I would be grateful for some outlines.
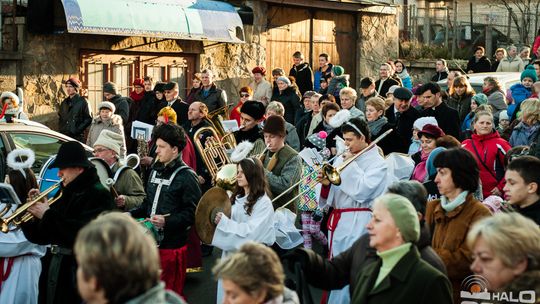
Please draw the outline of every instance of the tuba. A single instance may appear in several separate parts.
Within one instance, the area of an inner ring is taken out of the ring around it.
[[[221,142],[229,144],[233,149],[236,145],[236,141],[233,132],[227,132],[223,126],[222,121],[229,119],[229,109],[227,105],[222,107],[211,112],[207,114],[207,119],[212,125],[221,139]]]

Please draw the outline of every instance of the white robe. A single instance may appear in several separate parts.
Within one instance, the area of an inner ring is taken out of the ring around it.
[[[2,282],[0,293],[0,303],[37,303],[38,297],[38,284],[41,271],[41,263],[40,258],[44,256],[46,251],[46,247],[29,242],[25,237],[21,229],[17,229],[6,233],[0,233],[0,257],[6,258],[15,257],[10,273],[6,281]],[[3,267],[5,273],[8,263],[8,259],[5,259]],[[4,217],[8,216],[14,210],[10,211]]]
[[[341,173],[341,185],[337,186],[332,184],[326,204],[331,205],[334,209],[357,208],[372,208],[374,199],[385,193],[391,181],[387,177],[388,168],[384,159],[379,153],[377,147],[373,147],[347,166]],[[371,212],[343,212],[334,232],[329,232],[329,240],[332,239],[331,250],[332,248],[331,256],[336,256],[348,249],[360,236],[367,232],[366,226],[371,218]],[[331,292],[328,303],[350,303],[349,286],[343,287],[343,289]],[[338,166],[343,162],[343,158],[339,157],[334,162],[334,166]]]
[[[231,211],[231,219],[225,216],[222,217],[218,225],[212,241],[212,245],[223,250],[222,258],[226,257],[228,254],[237,250],[245,243],[249,241],[252,241],[271,246],[276,240],[273,220],[274,216],[274,210],[270,199],[266,194],[258,199],[254,206],[250,216],[246,213],[244,206],[247,200],[247,196],[241,197],[237,197]],[[223,292],[220,279],[218,282],[217,299],[217,303],[222,303]]]

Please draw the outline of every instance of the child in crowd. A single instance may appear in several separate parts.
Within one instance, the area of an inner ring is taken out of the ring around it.
[[[318,92],[319,94],[323,95],[327,94],[328,90],[329,80],[331,76],[332,75],[326,75],[322,77],[321,76],[320,83],[320,88]]]
[[[504,187],[505,196],[508,201],[520,214],[533,220],[540,225],[540,161],[538,158],[530,156],[520,156],[510,161],[505,174],[506,183]]]
[[[499,113],[499,123],[496,129],[497,130],[499,134],[503,134],[504,131],[510,126],[510,122],[508,114],[506,110],[504,110]]]
[[[532,95],[533,82],[534,84],[538,80],[534,66],[528,66],[522,73],[520,78],[522,82],[512,85],[507,93],[507,98],[510,103],[507,110],[509,116],[511,121],[518,117],[518,113],[520,110],[520,106],[523,101]]]
[[[430,124],[438,126],[438,124],[435,118],[436,117],[427,116],[429,117],[422,117],[417,119],[413,124],[413,131],[412,142],[409,148],[408,155],[412,155],[420,151],[421,146],[421,142],[418,136],[418,132],[422,130],[425,125]]]

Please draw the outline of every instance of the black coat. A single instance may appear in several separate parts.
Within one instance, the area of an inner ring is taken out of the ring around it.
[[[189,123],[188,116],[189,105],[183,101],[179,96],[172,104],[171,107],[176,113],[177,115],[177,124],[182,125],[188,123]],[[170,102],[166,102],[163,106],[167,106]]]
[[[420,112],[420,117],[424,117],[433,116],[437,120],[438,126],[448,135],[452,135],[457,139],[461,138],[459,136],[460,132],[459,117],[457,110],[450,107],[442,101],[440,105],[433,108],[429,108],[425,109]]]
[[[516,208],[517,211],[522,215],[534,221],[535,222],[539,225],[540,225],[540,201],[537,201],[537,202],[531,205],[524,208]]]
[[[469,59],[466,70],[467,72],[472,71],[474,72],[472,73],[490,72],[491,70],[491,63],[489,59],[485,56],[481,57],[477,62],[475,56],[473,56]]]
[[[420,257],[417,249],[413,246],[408,253],[405,254],[382,281],[374,288],[382,263],[381,259],[366,266],[358,276],[358,282],[355,287],[351,299],[351,303],[376,304],[380,303],[391,304],[425,304],[429,304],[433,303],[442,304],[452,304],[452,287],[447,277],[430,265]]]
[[[171,215],[165,218],[164,235],[163,239],[160,244],[160,249],[175,249],[183,247],[186,243],[189,230],[194,221],[194,215],[196,206],[201,197],[201,193],[196,174],[188,167],[176,173],[176,175],[169,187],[162,187],[155,214],[163,215],[168,214]],[[158,185],[148,181],[146,189],[147,194],[141,205],[137,208],[130,211],[131,215],[136,218],[148,218],[151,212]],[[156,178],[165,179],[169,179],[177,168],[181,166],[188,166],[179,157],[166,165],[160,162],[156,162],[152,167],[151,177],[154,171],[156,172]]]
[[[198,101],[202,102],[207,105],[209,112],[219,109],[227,104],[227,96],[224,90],[220,89],[213,82],[205,98],[204,89],[203,86],[196,94],[193,101]]]
[[[458,111],[459,121],[459,125],[461,126],[466,117],[470,112],[471,101],[473,95],[464,95],[460,96],[456,94],[454,94],[448,98],[447,105],[452,108]]]
[[[385,115],[389,123],[393,126],[394,130],[389,136],[392,140],[390,144],[389,150],[392,152],[407,153],[412,140],[412,131],[414,122],[420,117],[420,112],[411,106],[410,108],[400,115],[399,120],[396,120],[396,116],[394,110],[394,106],[392,105],[386,110]]]
[[[309,65],[309,64],[304,62],[297,66],[293,66],[290,70],[289,75],[295,77],[297,85],[302,95],[307,91],[311,91],[314,89],[313,84],[313,78],[312,80],[313,74],[312,70]]]
[[[386,98],[386,94],[391,86],[396,85],[400,86],[400,83],[394,79],[392,78],[387,78],[382,85],[380,89],[379,88],[380,84],[382,80],[380,79],[375,82],[375,88],[377,93],[384,98]]]
[[[442,71],[444,72],[436,72],[436,73],[431,79],[432,82],[437,82],[441,80],[447,79],[448,75],[448,72],[446,71]]]
[[[307,136],[313,115],[313,111],[308,111],[310,112],[306,112],[301,115],[299,120],[297,121],[295,126],[298,134],[300,143],[300,147],[304,147],[305,140]]]
[[[59,117],[59,130],[60,132],[77,140],[83,142],[84,133],[86,129],[91,123],[92,119],[86,99],[77,94],[76,94],[71,98],[69,97],[64,100],[60,105],[58,113]]]
[[[279,94],[275,96],[271,96],[273,101],[279,101],[284,106],[285,110],[284,117],[287,122],[294,124],[297,111],[301,111],[300,101],[301,103],[300,97],[296,93],[295,89],[292,87],[288,87],[283,91]]]
[[[366,266],[378,261],[376,249],[369,246],[369,235],[365,234],[355,241],[351,247],[331,260],[329,260],[308,249],[301,248],[296,250],[303,254],[306,258],[303,268],[307,282],[317,288],[328,290],[340,289],[350,284],[350,291],[351,296],[355,291],[354,287],[357,286],[359,275]],[[430,234],[427,228],[423,226],[418,246],[420,252],[421,258],[440,272],[446,275],[446,268],[443,262],[430,245]]]
[[[116,109],[114,113],[120,116],[121,116],[123,122],[125,123],[128,121],[129,117],[129,110],[131,102],[131,99],[127,97],[124,97],[120,95],[115,95],[109,101],[113,103],[114,104]]]
[[[236,142],[239,143],[243,141],[248,141],[252,143],[254,143],[259,139],[264,139],[261,128],[258,125],[253,128],[249,130],[246,131],[242,130],[235,131],[234,134]]]
[[[45,212],[41,220],[30,221],[22,225],[22,230],[28,240],[33,243],[43,245],[51,244],[60,246],[69,250],[73,249],[74,243],[79,230],[102,212],[116,208],[110,192],[103,186],[99,180],[96,169],[92,168],[87,169],[66,186],[62,188],[62,197]],[[58,284],[56,289],[54,303],[81,303],[77,290],[76,281],[76,273],[77,265],[73,254],[62,257],[58,278]],[[46,303],[49,268],[51,264],[52,255],[49,249],[42,259],[42,271],[39,284],[40,291],[39,296],[39,303]]]
[[[155,97],[155,93],[152,91],[147,91],[144,96],[141,102],[140,108],[136,117],[134,119],[148,124],[155,125],[156,119],[157,119],[157,115],[152,115],[154,114],[155,102],[154,103]]]

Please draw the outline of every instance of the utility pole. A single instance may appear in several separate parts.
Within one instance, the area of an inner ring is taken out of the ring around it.
[[[455,57],[455,53],[457,38],[458,33],[457,18],[458,4],[457,0],[454,0],[453,3],[453,36],[452,41],[451,56],[453,60]]]

